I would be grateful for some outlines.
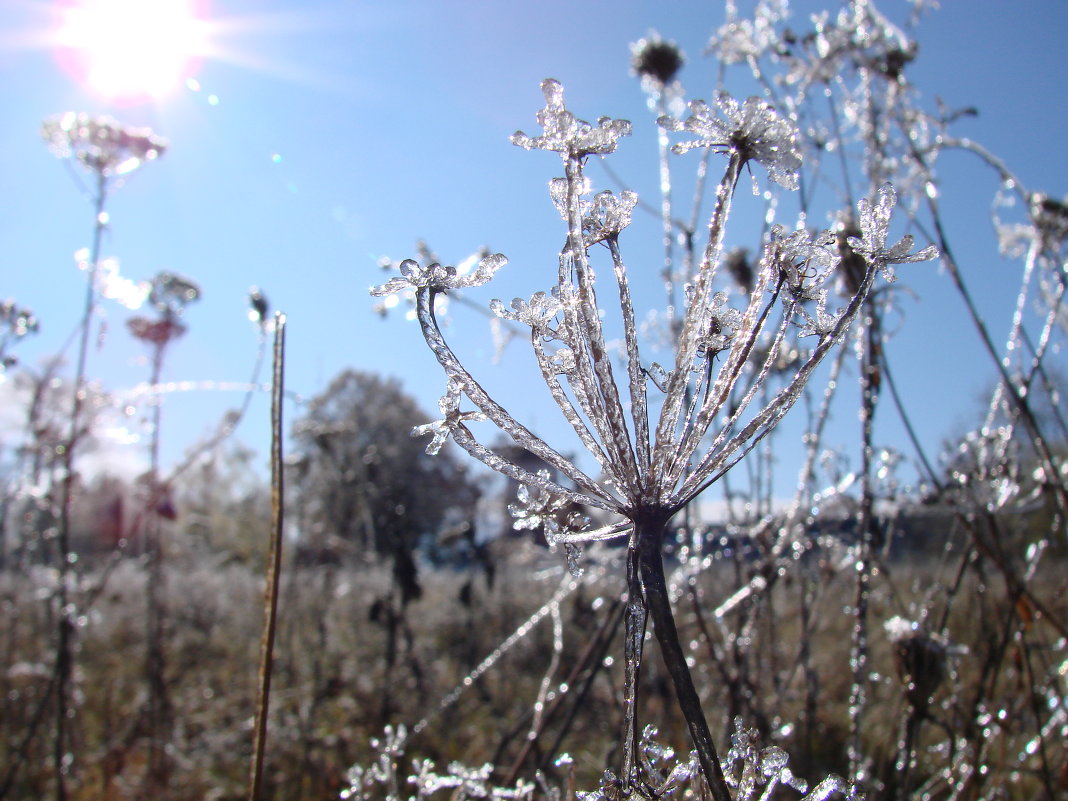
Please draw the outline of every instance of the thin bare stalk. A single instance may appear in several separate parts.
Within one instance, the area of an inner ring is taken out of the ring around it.
[[[264,625],[261,643],[261,655],[254,735],[254,749],[249,781],[249,801],[259,801],[262,795],[263,770],[266,745],[273,652],[276,628],[281,566],[281,556],[284,513],[283,490],[282,410],[284,387],[285,316],[279,312],[275,314],[271,422],[272,538],[270,546],[264,601]]]
[[[104,211],[107,195],[107,179],[102,171],[98,171],[94,208],[94,235],[89,259],[85,301],[79,336],[78,354],[73,382],[73,395],[68,436],[63,448],[60,517],[57,533],[59,576],[57,593],[58,623],[55,671],[57,679],[53,763],[56,783],[55,794],[56,801],[66,801],[66,777],[68,770],[66,748],[68,722],[70,718],[70,684],[73,671],[73,611],[70,607],[69,588],[72,559],[70,539],[70,527],[73,499],[75,447],[81,436],[80,424],[85,397],[85,377],[90,329],[96,301],[96,278],[103,233],[106,223]]]
[[[161,520],[158,511],[160,500],[159,469],[160,457],[160,430],[162,419],[161,398],[157,395],[152,410],[152,430],[150,450],[150,471],[151,483],[148,496],[148,523],[145,533],[148,562],[147,586],[146,635],[147,643],[145,668],[148,687],[147,709],[148,719],[148,782],[157,789],[167,786],[167,762],[165,742],[170,736],[172,712],[166,682],[164,584],[165,580],[163,544],[161,538]],[[159,385],[166,344],[161,341],[153,347],[151,382],[154,387]]]

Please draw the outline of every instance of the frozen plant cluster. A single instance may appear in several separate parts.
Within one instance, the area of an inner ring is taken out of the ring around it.
[[[683,121],[660,120],[672,130],[704,130],[702,141],[683,143],[682,149],[698,146],[723,149],[729,160],[708,225],[708,242],[691,284],[671,366],[643,360],[627,271],[619,241],[637,201],[633,192],[591,194],[584,164],[590,155],[609,155],[631,128],[628,122],[601,118],[596,127],[574,116],[564,105],[562,85],[551,79],[542,83],[546,104],[537,116],[545,131],[537,137],[517,132],[512,141],[521,147],[560,153],[566,175],[550,182],[551,199],[568,226],[567,244],[560,254],[557,281],[549,291],[490,305],[498,316],[530,328],[530,340],[543,380],[560,410],[603,471],[603,479],[590,476],[498,405],[451,349],[437,320],[436,301],[441,295],[486,284],[508,261],[501,253],[487,256],[468,274],[440,264],[400,263],[401,275],[371,290],[376,297],[409,290],[416,293],[418,317],[425,339],[445,371],[449,383],[440,405],[442,419],[417,431],[434,435],[429,448],[436,452],[450,436],[477,459],[532,488],[617,515],[625,523],[560,531],[558,541],[578,543],[631,534],[635,518],[670,516],[689,503],[743,457],[790,409],[815,367],[846,331],[880,269],[890,277],[893,264],[932,259],[937,253],[931,246],[913,253],[911,236],[888,248],[885,240],[896,195],[889,183],[880,188],[876,200],[859,202],[860,236],[850,237],[848,246],[869,265],[856,294],[840,312],[827,312],[825,284],[841,258],[835,234],[773,228],[764,247],[755,285],[743,308],[731,308],[724,293],[712,290],[722,260],[723,238],[738,175],[751,160],[766,166],[775,179],[789,183],[800,163],[792,125],[754,97],[742,107],[724,95],[716,102],[725,120],[714,125],[702,119],[709,107],[695,102],[694,115]],[[590,248],[603,243],[610,253],[624,334],[625,378],[621,376],[606,342]],[[531,472],[480,444],[469,424],[488,420],[573,483],[572,487]],[[799,330],[818,339],[788,384],[761,408],[746,417],[790,336]],[[747,383],[739,402],[723,415],[741,383]],[[815,315],[807,304],[819,300]]]
[[[387,726],[382,737],[372,738],[370,744],[372,750],[377,753],[377,759],[366,767],[356,764],[349,770],[347,778],[348,786],[339,794],[342,801],[425,801],[432,798],[448,798],[452,801],[467,801],[471,799],[485,799],[489,801],[528,801],[534,796],[535,784],[520,781],[512,788],[497,787],[490,778],[494,768],[490,763],[477,768],[469,768],[457,762],[450,763],[445,772],[439,772],[431,759],[413,760],[411,768],[414,772],[406,776],[402,765],[408,733],[404,726],[395,727]]]
[[[913,253],[911,236],[886,247],[896,193],[889,183],[858,204],[859,229],[845,240],[833,233],[773,227],[765,238],[752,285],[740,308],[731,307],[727,294],[715,288],[736,186],[744,169],[760,164],[781,188],[795,189],[801,161],[795,121],[760,97],[740,103],[721,92],[712,105],[694,100],[684,120],[663,115],[656,121],[663,130],[697,137],[676,144],[676,154],[699,148],[723,154],[727,163],[716,189],[703,250],[689,277],[667,367],[644,356],[621,237],[631,223],[638,196],[631,191],[594,193],[586,168],[589,158],[610,156],[631,131],[631,123],[602,116],[594,126],[567,109],[562,84],[549,78],[541,84],[545,105],[537,114],[541,134],[515,133],[513,145],[558,154],[565,174],[550,181],[550,198],[568,229],[554,285],[527,298],[490,304],[496,315],[527,329],[540,375],[556,405],[601,471],[595,477],[516,419],[487,392],[450,346],[436,316],[439,297],[485,284],[508,262],[501,253],[487,256],[469,273],[436,263],[401,262],[400,275],[371,291],[377,296],[414,291],[418,320],[425,339],[447,376],[447,389],[439,405],[443,418],[416,431],[433,435],[427,451],[437,452],[449,437],[475,458],[522,484],[521,498],[512,510],[522,528],[544,525],[551,543],[566,545],[570,565],[577,564],[577,545],[618,537],[629,538],[627,660],[636,675],[647,616],[651,616],[706,778],[719,801],[729,793],[680,647],[666,590],[661,550],[668,521],[724,475],[770,433],[798,399],[814,370],[841,340],[867,298],[879,271],[891,279],[893,264],[929,260],[937,254],[932,246]],[[601,286],[594,269],[594,246],[607,250],[623,339],[621,366],[608,344]],[[484,444],[472,427],[487,420],[552,470],[534,473]],[[845,253],[864,266],[844,309],[828,311],[826,286]],[[628,787],[642,782],[633,746],[624,751],[623,782]],[[560,513],[573,503],[599,511],[607,521],[594,526],[586,515]],[[790,342],[800,333],[816,338],[803,357],[792,353]],[[637,720],[628,718],[623,743],[635,743]],[[774,374],[782,382],[777,392],[762,391]]]

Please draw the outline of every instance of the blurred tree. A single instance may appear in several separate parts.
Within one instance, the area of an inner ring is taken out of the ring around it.
[[[425,441],[412,438],[411,429],[429,420],[396,381],[349,369],[338,375],[324,392],[310,402],[306,416],[297,421],[292,432],[295,446],[289,483],[299,499],[293,507],[300,517],[302,544],[306,554],[319,553],[320,558],[350,552],[365,557],[374,554],[390,558],[404,605],[420,595],[414,554],[455,530],[458,519],[472,521],[478,490],[464,466],[450,456],[432,457],[425,453]]]
[[[382,724],[392,719],[395,693],[426,698],[425,672],[413,650],[414,636],[407,617],[407,606],[422,595],[416,557],[439,558],[446,544],[465,541],[455,533],[464,526],[472,534],[478,490],[463,465],[447,454],[427,455],[424,441],[411,437],[412,428],[429,422],[411,397],[404,393],[397,381],[350,369],[339,374],[322,394],[312,400],[304,417],[293,428],[294,452],[287,484],[296,494],[291,508],[300,522],[299,560],[333,566],[347,553],[363,561],[385,560],[392,565],[388,588],[371,602],[367,619],[381,628],[384,636],[383,675],[392,679],[383,686],[378,714]],[[325,587],[334,571],[324,570]],[[407,668],[407,681],[397,670]]]
[[[174,483],[174,502],[178,516],[179,530],[186,535],[189,545],[198,551],[204,551],[222,562],[234,562],[250,565],[258,575],[265,569],[270,530],[270,489],[255,451],[236,441],[232,440],[196,459]]]

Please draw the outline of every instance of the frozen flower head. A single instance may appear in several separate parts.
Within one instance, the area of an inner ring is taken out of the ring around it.
[[[710,40],[707,51],[724,64],[733,64],[759,58],[777,43],[777,37],[774,26],[788,17],[788,6],[784,0],[762,0],[757,4],[753,20],[737,18],[730,14],[727,22],[717,30],[715,36]]]
[[[644,86],[649,83],[649,88],[662,88],[672,81],[685,62],[684,55],[675,42],[663,39],[655,32],[631,45],[631,65],[633,72],[641,78]]]
[[[1068,204],[1063,201],[1059,201],[1043,193],[1033,193],[1029,198],[1030,215],[1045,244],[1049,247],[1055,249],[1068,238]]]
[[[586,247],[616,237],[631,223],[634,209],[638,200],[638,194],[629,190],[624,190],[618,196],[610,191],[606,190],[597,194],[592,201],[582,200],[579,205],[581,214],[583,235]],[[550,183],[550,196],[565,223],[569,220],[568,197],[569,190],[567,180],[563,178],[554,178]],[[584,181],[584,189],[588,187],[588,181]]]
[[[181,315],[187,305],[199,299],[201,292],[200,288],[191,280],[176,274],[164,271],[153,278],[147,301],[162,314],[177,316]]]
[[[672,149],[679,154],[694,148],[716,148],[740,156],[743,162],[756,161],[766,168],[772,180],[789,189],[797,189],[797,175],[802,163],[796,126],[777,112],[768,102],[758,97],[751,97],[741,104],[725,93],[720,93],[712,107],[700,100],[690,102],[691,116],[681,121],[668,116],[661,117],[657,122],[669,131],[693,133],[697,139],[675,144]]]
[[[874,202],[863,198],[859,203],[861,237],[849,236],[846,241],[852,250],[880,268],[889,282],[896,279],[891,265],[926,261],[938,257],[938,250],[933,246],[928,246],[914,253],[910,253],[914,243],[912,235],[906,235],[891,247],[885,247],[892,211],[896,203],[896,192],[891,184],[886,183],[879,190]]]
[[[46,120],[42,126],[42,137],[57,156],[63,158],[74,157],[92,172],[104,177],[122,175],[133,171],[146,162],[157,159],[166,150],[167,142],[147,129],[125,127],[109,117],[92,117],[85,113],[68,112]]]
[[[806,229],[799,229],[788,233],[782,225],[776,225],[772,227],[771,240],[775,261],[788,290],[797,297],[815,297],[814,293],[838,264],[839,258],[836,247],[836,237],[830,232],[825,230],[814,234]]]
[[[20,307],[12,300],[0,301],[0,376],[7,369],[17,364],[17,359],[5,353],[8,345],[38,331],[38,320],[32,311],[27,308]]]
[[[400,263],[401,276],[392,279],[386,283],[371,289],[371,294],[376,297],[383,297],[410,289],[429,288],[438,291],[444,291],[452,289],[464,289],[483,285],[488,282],[499,269],[507,263],[507,259],[501,254],[493,254],[482,258],[473,273],[463,273],[453,266],[443,266],[437,262],[424,267],[414,260],[407,259]]]
[[[540,84],[547,103],[535,116],[543,131],[542,136],[532,137],[518,130],[511,138],[512,143],[527,150],[542,149],[560,153],[563,159],[580,158],[590,155],[604,155],[614,152],[619,138],[631,134],[632,124],[626,120],[616,120],[606,117],[599,118],[597,127],[576,117],[565,107],[563,86],[555,79],[546,79]]]

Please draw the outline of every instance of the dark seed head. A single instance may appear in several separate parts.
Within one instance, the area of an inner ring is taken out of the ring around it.
[[[640,40],[633,48],[632,67],[637,74],[643,77],[647,76],[664,85],[670,82],[675,76],[685,61],[681,51],[674,43],[658,38]]]

